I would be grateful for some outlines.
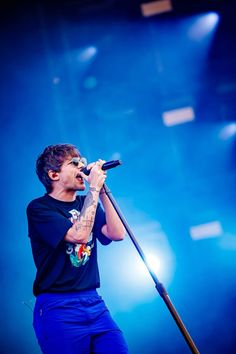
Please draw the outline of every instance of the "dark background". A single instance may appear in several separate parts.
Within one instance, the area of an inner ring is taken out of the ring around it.
[[[1,82],[0,108],[1,126],[2,227],[0,267],[1,277],[1,311],[0,352],[4,354],[40,354],[32,328],[32,311],[34,303],[32,287],[35,271],[28,238],[25,208],[30,200],[45,192],[35,175],[35,159],[46,145],[67,142],[77,145],[90,162],[100,158],[108,160],[120,158],[123,165],[109,172],[107,182],[145,253],[152,253],[158,260],[157,276],[163,283],[200,352],[204,354],[236,354],[235,290],[236,240],[235,138],[236,112],[236,40],[235,1],[173,0],[173,12],[144,18],[141,13],[139,1],[116,0],[86,1],[40,1],[4,1],[0,5],[1,19]],[[182,354],[190,352],[182,336],[160,296],[128,236],[125,241],[100,248],[99,258],[102,283],[101,292],[114,317],[124,332],[132,354]],[[193,121],[168,127],[163,122],[163,112],[191,106],[196,116]],[[221,231],[212,237],[195,240],[191,237],[190,227],[213,222],[221,226]]]

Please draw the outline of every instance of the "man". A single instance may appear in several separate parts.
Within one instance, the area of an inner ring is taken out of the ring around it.
[[[37,175],[46,188],[47,193],[43,196],[32,201],[27,207],[28,227],[34,260],[37,270],[33,291],[36,298],[33,326],[43,354],[77,354],[96,353],[107,354],[128,353],[127,345],[120,330],[112,318],[101,297],[96,290],[100,285],[97,261],[97,239],[102,245],[107,245],[112,241],[122,240],[125,235],[125,230],[110,201],[103,189],[106,174],[102,169],[103,159],[90,164],[86,167],[90,172],[88,176],[83,173],[84,166],[84,160],[75,146],[68,144],[49,145],[37,159],[36,168]],[[90,188],[86,196],[78,196],[76,191],[85,191],[85,180]],[[99,197],[103,206],[98,202]]]

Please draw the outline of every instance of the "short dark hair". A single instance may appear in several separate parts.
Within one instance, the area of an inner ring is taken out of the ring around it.
[[[76,146],[69,144],[57,144],[55,145],[51,145],[47,146],[37,159],[36,164],[36,172],[39,179],[45,187],[49,194],[52,190],[52,181],[47,173],[51,170],[56,172],[60,172],[61,167],[65,160],[69,157],[75,157],[80,156],[80,153],[76,147]]]

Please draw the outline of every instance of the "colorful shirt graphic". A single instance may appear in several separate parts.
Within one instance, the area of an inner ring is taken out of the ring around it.
[[[84,265],[88,261],[91,254],[92,249],[94,246],[93,240],[93,235],[91,232],[88,242],[85,244],[77,244],[67,243],[66,246],[66,253],[69,255],[71,263],[74,267],[79,267]],[[72,210],[68,212],[72,215],[70,219],[73,224],[78,218],[80,214],[79,210],[73,209]]]

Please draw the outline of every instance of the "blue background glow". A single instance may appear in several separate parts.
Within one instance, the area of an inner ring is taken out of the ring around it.
[[[2,235],[0,265],[1,277],[1,313],[0,350],[2,354],[40,354],[32,328],[32,310],[34,302],[32,287],[35,271],[28,238],[25,208],[30,200],[45,193],[34,172],[35,160],[46,145],[67,142],[75,144],[90,162],[100,158],[107,160],[120,158],[124,164],[108,173],[107,183],[119,205],[145,254],[155,259],[157,277],[162,282],[200,352],[206,354],[233,354],[236,350],[235,292],[236,288],[235,266],[236,262],[236,177],[235,160],[236,86],[235,5],[230,2],[206,2],[205,6],[197,6],[198,1],[174,1],[174,12],[148,18],[142,17],[137,1],[106,1],[96,2],[39,1],[21,4],[18,0],[18,5],[2,8],[1,29],[1,119]],[[114,317],[124,332],[132,354],[182,354],[190,352],[169,312],[156,290],[153,282],[128,236],[125,241],[99,248],[99,258],[102,286],[100,290]],[[163,112],[189,106],[193,108],[196,117],[193,121],[170,127],[163,125]],[[219,221],[223,231],[221,236],[195,241],[190,236],[190,226]]]

